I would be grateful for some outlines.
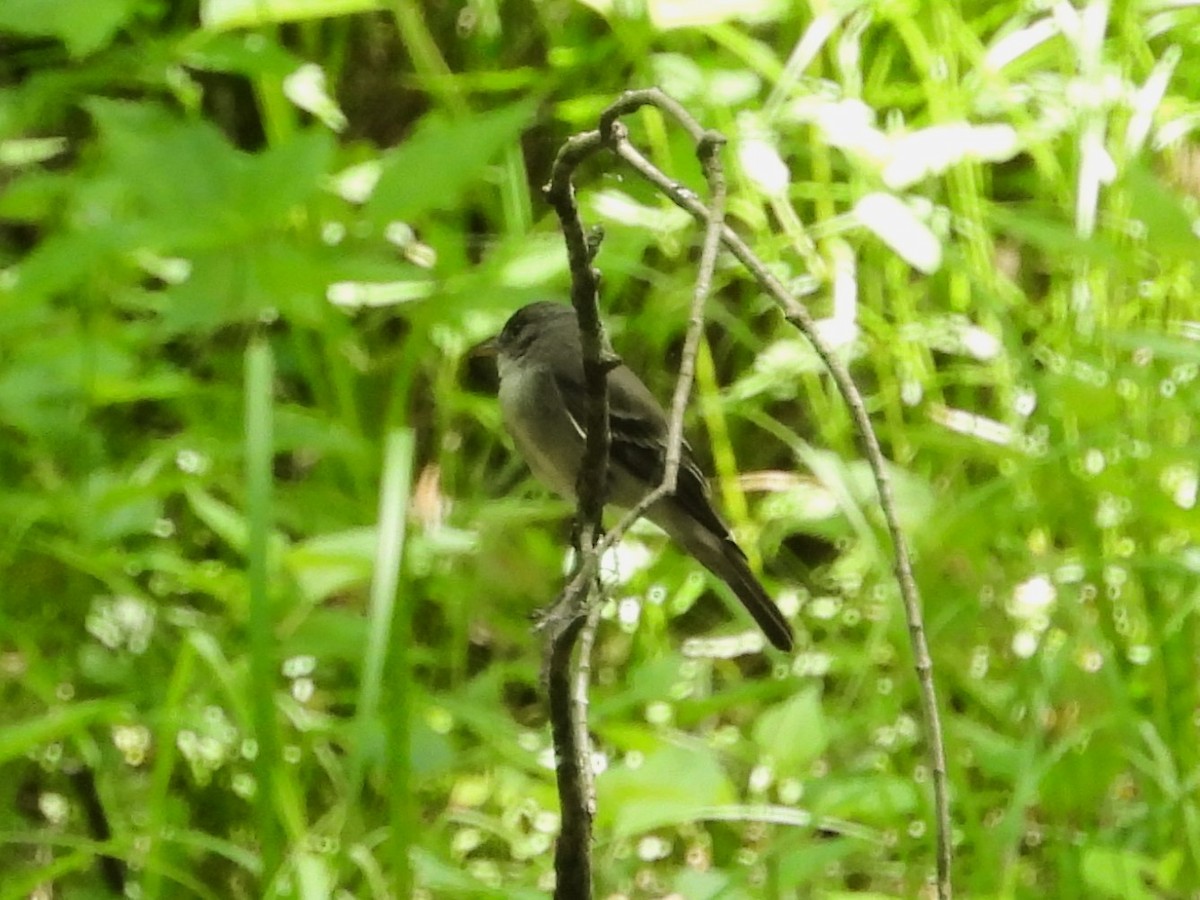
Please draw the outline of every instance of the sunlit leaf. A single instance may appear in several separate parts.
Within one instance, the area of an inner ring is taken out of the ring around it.
[[[383,7],[382,0],[202,0],[200,7],[201,22],[205,28],[216,30],[249,27],[274,23],[340,16],[373,10]]]
[[[828,779],[820,785],[819,793],[812,800],[814,808],[821,813],[856,821],[880,822],[911,815],[917,807],[919,798],[917,786],[908,778],[888,775],[863,775]]]
[[[0,6],[0,29],[31,36],[46,36],[61,39],[73,56],[82,57],[106,45],[120,28],[134,15],[141,4],[141,0],[5,0]]]
[[[941,242],[929,227],[903,202],[890,194],[873,193],[865,196],[856,203],[854,213],[858,221],[874,233],[898,255],[915,268],[927,274],[935,271],[941,266],[942,254]]]
[[[1146,227],[1146,245],[1156,253],[1181,253],[1190,259],[1200,253],[1200,215],[1186,211],[1178,198],[1152,173],[1142,167],[1133,167],[1126,173],[1125,180],[1131,203],[1130,215]]]
[[[1018,240],[1028,243],[1060,259],[1108,261],[1118,258],[1125,252],[1105,237],[1082,238],[1076,231],[1074,225],[1066,220],[1061,212],[1028,207],[1010,207],[995,205],[989,209],[988,216],[994,227]]]
[[[185,488],[185,495],[194,513],[216,534],[233,549],[239,553],[244,553],[248,545],[248,525],[244,515],[238,510],[196,487]],[[270,548],[272,560],[278,560],[286,549],[287,543],[285,537],[277,532],[270,537]]]
[[[96,192],[110,204],[111,214],[123,216],[123,239],[131,245],[176,252],[230,244],[262,230],[281,227],[291,211],[319,189],[334,147],[327,132],[307,131],[253,156],[233,147],[215,127],[207,123],[183,121],[158,107],[95,99],[88,106],[99,127],[107,155],[103,181],[98,182]]]
[[[804,776],[808,766],[826,750],[829,738],[819,690],[811,688],[799,692],[784,703],[767,710],[754,725],[754,737],[765,757],[771,760],[778,777]]]
[[[646,7],[651,21],[655,27],[661,30],[709,26],[731,21],[762,23],[776,20],[785,13],[786,6],[778,0],[754,0],[750,2],[738,2],[732,0],[657,0],[648,0]],[[622,6],[612,0],[581,0],[587,5],[605,15],[622,14]]]
[[[506,146],[516,142],[532,116],[533,104],[522,102],[490,111],[450,120],[441,115],[424,118],[411,136],[384,157],[382,174],[366,209],[367,215],[381,228],[394,220],[409,221],[430,211],[453,207],[471,186],[478,184],[486,168]]]
[[[602,820],[618,836],[633,836],[655,828],[693,821],[707,809],[736,802],[737,796],[730,781],[711,752],[700,748],[668,745],[647,754],[645,760],[636,768],[625,766],[608,770],[597,782]]]
[[[336,534],[319,535],[293,546],[287,554],[288,565],[304,595],[310,602],[318,602],[350,587],[363,587],[369,582],[375,557],[376,539],[374,528],[361,528]]]
[[[1096,896],[1102,898],[1138,900],[1151,900],[1162,895],[1151,888],[1153,878],[1154,862],[1152,858],[1131,849],[1094,845],[1087,847],[1083,856],[1083,876],[1088,888]]]

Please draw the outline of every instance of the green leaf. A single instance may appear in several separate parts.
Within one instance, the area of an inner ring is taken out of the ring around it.
[[[197,46],[189,46],[186,55],[186,64],[192,68],[238,74],[251,78],[268,77],[282,79],[303,65],[303,59],[291,53],[275,41],[247,41],[244,35],[220,33],[207,35]]]
[[[1084,849],[1082,867],[1084,881],[1097,897],[1127,900],[1151,900],[1162,895],[1146,887],[1151,882],[1154,869],[1153,861],[1145,855],[1131,850],[1112,847],[1092,846]]]
[[[605,824],[609,824],[617,837],[631,837],[660,827],[692,822],[714,808],[728,805],[737,801],[734,787],[713,753],[706,748],[670,745],[648,755],[637,768],[625,766],[608,770],[597,781],[599,817]]]
[[[806,773],[809,765],[825,751],[830,741],[821,703],[820,691],[815,686],[799,692],[784,703],[767,710],[757,721],[754,728],[754,739],[765,755],[773,759],[776,771],[780,776],[800,776]]]
[[[888,775],[870,775],[826,780],[814,789],[813,809],[814,813],[867,823],[892,821],[912,814],[918,807],[917,788],[910,779]]]
[[[121,26],[131,18],[141,4],[141,0],[5,0],[0,6],[0,29],[36,37],[45,36],[61,39],[73,57],[84,56],[108,44]]]
[[[206,28],[216,30],[250,27],[274,23],[340,16],[383,8],[382,0],[202,0],[200,10],[202,26]]]
[[[126,247],[181,252],[246,244],[263,231],[288,226],[290,213],[317,191],[332,156],[333,140],[324,130],[311,130],[253,156],[233,147],[217,127],[207,122],[184,121],[158,106],[94,98],[86,104],[98,127],[103,158],[99,175],[82,199],[85,205],[106,207]]]
[[[190,258],[190,277],[163,290],[136,295],[135,305],[146,306],[158,313],[161,326],[167,335],[191,331],[207,331],[232,323],[256,321],[268,310],[295,324],[321,326],[332,312],[322,293],[333,271],[322,251],[308,248],[302,240],[283,234],[269,234],[254,242],[228,248],[214,248],[193,254]]]
[[[369,623],[358,609],[346,610],[316,606],[296,626],[294,631],[287,636],[281,646],[281,652],[284,657],[300,654],[310,654],[328,661],[343,661],[358,664],[361,660],[362,647],[366,644]],[[310,596],[311,587],[302,585],[306,598]]]
[[[1103,237],[1082,238],[1059,211],[1044,210],[1028,205],[1019,206],[1014,204],[1006,206],[994,205],[987,212],[991,227],[1017,240],[1038,248],[1047,254],[1063,260],[1088,260],[1098,263],[1110,264],[1125,255],[1125,251]]]
[[[413,867],[420,884],[436,896],[457,897],[479,897],[492,898],[502,896],[507,900],[544,900],[545,891],[517,886],[505,889],[502,894],[497,889],[489,887],[471,875],[457,860],[449,861],[422,847],[412,847]]]
[[[0,295],[13,294],[22,304],[31,305],[57,294],[65,293],[103,272],[115,257],[111,234],[104,231],[52,232],[31,250],[11,271],[14,277],[11,287],[0,288]]]
[[[62,739],[98,721],[113,720],[123,708],[124,704],[109,700],[92,700],[71,703],[71,705],[52,709],[39,717],[0,726],[0,763],[5,763],[23,756],[47,742]]]
[[[367,207],[367,214],[379,228],[393,221],[409,221],[430,211],[454,208],[469,187],[478,181],[486,167],[507,146],[517,141],[522,131],[530,122],[534,109],[533,101],[525,101],[490,111],[451,120],[439,115],[430,115],[421,120],[412,136],[385,157],[381,176]]]
[[[684,867],[675,878],[672,885],[674,892],[673,896],[686,897],[692,900],[706,900],[731,896],[732,877],[721,869],[700,871],[689,867]]]
[[[825,839],[815,842],[809,840],[798,842],[798,846],[793,847],[780,859],[779,872],[780,885],[789,888],[798,888],[811,884],[820,879],[823,872],[829,871],[829,867],[838,864],[861,850],[861,841],[842,837],[826,837]]]
[[[1200,364],[1200,344],[1196,340],[1146,329],[1133,331],[1112,331],[1107,336],[1113,345],[1130,350],[1145,349],[1152,351],[1154,355],[1174,362]]]
[[[303,900],[314,900],[331,896],[336,881],[336,877],[331,867],[328,857],[309,852],[301,852],[294,855],[292,864],[295,868],[299,897]]]
[[[309,602],[317,603],[349,588],[363,586],[369,582],[374,562],[376,546],[376,529],[371,526],[333,534],[319,535],[297,544],[288,552],[287,563],[303,595]]]
[[[22,173],[6,184],[4,191],[0,193],[0,218],[25,222],[40,222],[48,219],[58,210],[75,185],[74,179],[64,174],[34,169]]]
[[[48,319],[39,331],[24,334],[19,341],[10,336],[5,364],[0,370],[0,420],[43,438],[79,431],[83,405],[91,402],[98,383],[129,377],[137,363],[128,350],[103,337],[83,334],[73,323]]]
[[[194,513],[216,534],[238,553],[245,554],[249,539],[248,524],[244,515],[233,507],[219,500],[197,486],[187,486],[185,490],[185,494]],[[270,540],[271,560],[279,560],[287,547],[286,538],[278,532],[273,532]]]
[[[158,518],[162,515],[161,502],[146,485],[138,482],[137,478],[125,474],[99,470],[91,473],[87,478],[82,496],[78,500],[80,510],[83,514],[80,519],[80,530],[90,544],[110,545],[128,536],[149,534]]]
[[[1176,194],[1169,190],[1151,171],[1136,165],[1127,172],[1123,181],[1130,198],[1130,216],[1147,226],[1146,240],[1148,248],[1156,254],[1165,253],[1180,254],[1192,260],[1200,252],[1200,235],[1196,234],[1194,219],[1184,208]]]
[[[244,516],[232,507],[198,487],[188,485],[185,489],[185,494],[194,513],[220,538],[239,553],[244,553],[248,542],[247,525]]]
[[[1000,733],[985,724],[964,720],[955,723],[955,738],[971,749],[974,755],[974,763],[981,772],[991,777],[1011,779],[1015,780],[1019,775],[1021,766],[1025,756],[1019,741],[1011,736]]]

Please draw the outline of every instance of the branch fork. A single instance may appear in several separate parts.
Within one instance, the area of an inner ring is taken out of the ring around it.
[[[683,419],[694,376],[694,369],[718,248],[724,244],[780,307],[787,321],[812,343],[848,408],[872,471],[895,556],[894,567],[908,624],[931,763],[937,843],[937,896],[942,900],[952,897],[951,870],[952,850],[945,750],[919,594],[912,571],[910,552],[900,526],[888,471],[863,398],[844,363],[819,332],[810,313],[724,221],[726,184],[718,153],[727,140],[721,133],[702,127],[682,105],[657,88],[625,92],[600,115],[597,129],[572,136],[561,147],[543,192],[559,218],[567,248],[572,283],[571,300],[579,320],[587,401],[587,441],[578,487],[576,566],[570,579],[542,622],[547,648],[544,671],[548,692],[563,824],[556,850],[556,899],[581,900],[591,897],[592,771],[586,718],[590,651],[598,616],[598,604],[589,601],[598,590],[599,557],[616,543],[651,504],[675,489],[681,457]],[[614,363],[598,312],[600,273],[591,265],[600,244],[595,232],[584,232],[571,178],[580,162],[603,149],[608,149],[704,226],[705,232],[678,378],[669,415],[668,450],[663,482],[604,535],[601,526],[610,443],[607,375]],[[655,167],[629,140],[622,116],[651,105],[686,131],[694,143],[710,190],[708,204]],[[580,651],[574,679],[570,666],[578,642]]]

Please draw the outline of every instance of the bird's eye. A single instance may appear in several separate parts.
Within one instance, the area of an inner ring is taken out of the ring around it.
[[[499,336],[498,343],[502,346],[514,347],[523,340],[528,340],[531,335],[527,326],[528,320],[524,310],[520,310],[508,319]]]
[[[499,336],[499,342],[502,344],[510,344],[516,337],[519,331],[519,326],[516,317],[511,317],[503,327]]]

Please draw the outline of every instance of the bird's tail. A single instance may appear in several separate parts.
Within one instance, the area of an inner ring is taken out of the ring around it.
[[[758,625],[772,645],[783,651],[791,651],[794,646],[794,637],[789,623],[753,573],[741,548],[727,535],[717,535],[690,516],[659,508],[652,513],[652,518],[686,551],[729,586]]]

